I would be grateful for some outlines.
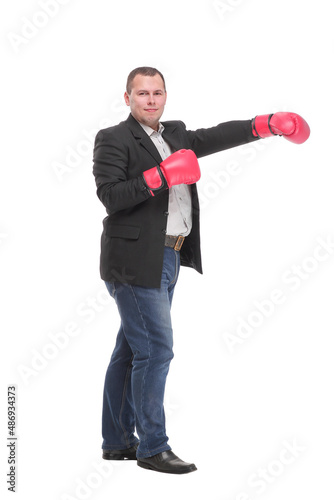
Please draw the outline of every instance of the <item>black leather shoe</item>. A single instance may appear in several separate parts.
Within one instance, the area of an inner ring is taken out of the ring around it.
[[[103,449],[103,451],[102,458],[108,460],[136,460],[136,451],[138,447],[138,442],[137,444],[130,448],[121,450],[109,450]]]
[[[159,472],[175,474],[182,474],[191,472],[197,470],[196,466],[193,464],[187,463],[178,458],[173,452],[169,450],[147,458],[137,458],[137,465],[143,468],[153,470]]]

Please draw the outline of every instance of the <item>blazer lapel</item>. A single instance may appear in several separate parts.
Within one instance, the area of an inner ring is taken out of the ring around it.
[[[162,163],[162,159],[157,149],[152,141],[148,135],[140,125],[130,113],[128,118],[125,123],[129,128],[140,145],[146,149],[153,157],[158,164]]]
[[[184,148],[184,144],[183,144],[178,132],[177,122],[162,122],[163,126],[165,127],[162,133],[163,138],[164,138],[174,152],[180,149]]]

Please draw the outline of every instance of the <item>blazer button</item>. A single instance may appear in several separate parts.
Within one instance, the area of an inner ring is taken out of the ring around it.
[[[167,212],[166,210],[164,213],[165,216],[168,216],[169,214],[168,210]]]
[[[167,230],[166,232],[166,229],[163,229],[162,232],[164,234],[166,234]]]

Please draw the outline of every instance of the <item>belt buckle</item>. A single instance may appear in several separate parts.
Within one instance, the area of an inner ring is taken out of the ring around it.
[[[174,246],[174,250],[179,251],[180,251],[181,248],[185,239],[185,237],[183,236],[178,236],[177,240]]]

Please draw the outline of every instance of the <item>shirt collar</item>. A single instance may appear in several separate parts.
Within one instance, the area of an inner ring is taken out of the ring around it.
[[[138,122],[147,134],[150,136],[154,133],[158,133],[162,134],[163,130],[164,130],[164,126],[160,123],[159,122],[159,127],[158,132],[153,129],[150,127],[146,125],[141,123],[142,122]]]

